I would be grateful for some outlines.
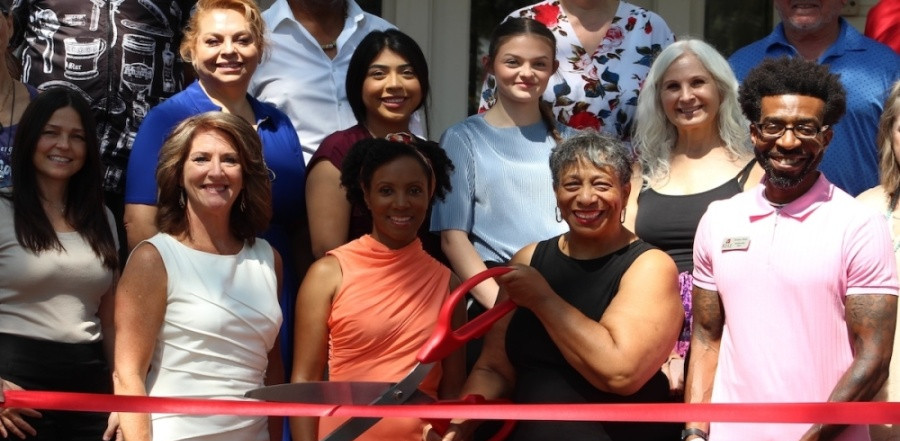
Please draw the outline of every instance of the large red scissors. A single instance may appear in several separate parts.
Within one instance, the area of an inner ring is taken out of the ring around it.
[[[431,335],[416,356],[417,363],[409,373],[397,383],[375,382],[333,382],[325,381],[283,384],[255,389],[246,393],[245,397],[277,402],[293,402],[335,404],[359,404],[382,405],[418,404],[434,402],[433,398],[417,390],[420,384],[435,365],[467,342],[485,334],[493,324],[516,307],[509,299],[499,303],[458,329],[452,330],[452,319],[455,307],[468,291],[484,280],[510,272],[510,267],[495,267],[477,274],[464,282],[451,292],[439,313],[438,321]],[[351,441],[377,423],[381,418],[355,417],[346,421],[321,441]],[[514,422],[508,421],[492,440],[502,439],[512,429]],[[429,420],[438,432],[444,432],[449,422]],[[485,402],[477,397],[468,397],[463,402]]]

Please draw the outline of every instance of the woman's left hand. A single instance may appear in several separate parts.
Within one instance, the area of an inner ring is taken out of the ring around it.
[[[123,441],[122,431],[119,426],[119,416],[118,412],[111,412],[108,419],[108,424],[106,429],[103,434],[102,439],[105,441],[109,441],[113,440],[118,441]]]
[[[543,300],[548,299],[554,292],[542,275],[535,269],[529,266],[520,264],[510,265],[513,270],[497,278],[502,290],[506,293],[507,297],[519,306],[534,310]]]
[[[42,416],[39,412],[33,409],[25,408],[5,408],[0,409],[0,436],[6,438],[12,435],[22,439],[26,439],[26,434],[32,436],[37,436],[36,430],[22,417],[24,416],[39,418]],[[4,391],[20,390],[24,389],[13,383],[5,380],[1,380],[3,384]]]
[[[684,363],[685,361],[680,355],[673,353],[662,366],[661,370],[667,378],[669,382],[670,392],[672,396],[684,395]]]

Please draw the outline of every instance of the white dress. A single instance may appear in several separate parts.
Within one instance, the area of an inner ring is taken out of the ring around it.
[[[273,249],[266,241],[258,238],[253,246],[245,245],[237,255],[216,255],[191,249],[167,234],[160,233],[147,240],[160,252],[167,274],[167,306],[163,324],[158,336],[147,379],[147,389],[150,396],[231,399],[240,399],[246,391],[262,386],[268,358],[267,354],[272,349],[282,321],[282,316],[278,301]],[[266,418],[222,415],[208,416],[152,414],[153,440],[160,441],[190,440],[265,441],[269,440]]]

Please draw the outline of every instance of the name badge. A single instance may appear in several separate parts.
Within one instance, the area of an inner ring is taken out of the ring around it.
[[[748,250],[750,242],[750,237],[732,237],[730,238],[726,238],[723,240],[721,249],[722,251],[741,250]]]

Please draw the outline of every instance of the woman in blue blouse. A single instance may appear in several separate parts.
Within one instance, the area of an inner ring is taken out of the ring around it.
[[[262,141],[263,153],[272,183],[273,217],[268,230],[262,235],[282,256],[285,268],[280,299],[284,317],[281,340],[285,365],[289,371],[294,302],[299,285],[300,275],[308,254],[308,234],[305,226],[304,199],[305,169],[299,140],[288,117],[279,110],[248,95],[247,90],[251,78],[266,49],[264,21],[254,0],[230,0],[226,2],[200,0],[185,32],[180,51],[183,58],[192,63],[198,80],[184,90],[152,109],[145,118],[136,136],[127,170],[125,221],[129,249],[156,233],[157,187],[155,175],[159,151],[167,135],[181,121],[193,115],[211,111],[222,111],[240,116],[254,126]]]

